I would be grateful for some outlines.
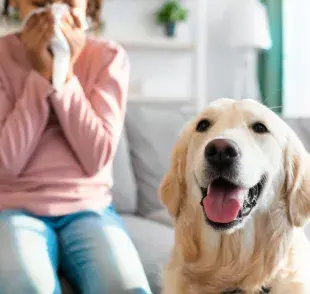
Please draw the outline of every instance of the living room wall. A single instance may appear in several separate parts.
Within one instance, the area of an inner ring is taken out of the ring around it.
[[[173,99],[178,98],[182,98],[186,99],[193,92],[192,73],[193,60],[191,58],[191,53],[171,54],[164,50],[160,51],[156,50],[128,50],[133,63],[132,82],[132,87],[139,90],[139,88],[146,91],[151,96],[159,96]],[[228,30],[226,19],[226,14],[233,0],[207,0],[207,7],[206,19],[207,25],[205,39],[207,45],[206,52],[206,62],[205,66],[206,72],[205,80],[206,100],[210,101],[220,97],[233,97],[234,93],[235,78],[237,69],[236,60],[236,52],[228,45],[226,41]],[[156,9],[163,1],[153,0],[106,0],[103,11],[103,17],[106,21],[106,34],[113,36],[126,36],[133,37],[137,39],[150,38],[156,38],[163,35],[162,28],[157,26],[154,22],[153,13]],[[180,26],[178,33],[178,40],[185,41],[190,41],[194,39],[197,23],[195,19],[195,12],[191,11],[188,23]],[[183,1],[181,2],[191,9],[196,0]],[[258,96],[257,90],[254,86],[251,97],[255,98]],[[255,64],[253,63],[252,68],[255,72]]]

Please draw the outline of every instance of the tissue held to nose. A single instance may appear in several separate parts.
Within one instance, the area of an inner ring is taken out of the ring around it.
[[[64,18],[71,20],[70,25],[73,27],[77,25],[77,21],[80,30],[85,30],[87,27],[85,12],[83,14],[83,9],[79,7],[70,8],[66,3],[58,3],[48,4],[44,7],[40,7],[32,10],[24,16],[22,24],[22,29],[23,31],[30,21],[35,15],[40,17],[43,13],[48,11],[51,13],[53,20],[53,35],[50,39],[48,46],[53,55],[52,59],[52,69],[51,78],[53,86],[57,90],[61,90],[65,84],[68,78],[70,72],[70,68],[72,59],[70,45],[61,27],[62,27]],[[68,16],[71,16],[71,13],[74,13],[74,18]]]
[[[69,72],[70,66],[71,57],[70,46],[64,34],[61,29],[61,25],[64,14],[69,12],[69,8],[66,4],[60,3],[55,3],[45,7],[32,10],[24,19],[22,28],[24,28],[32,17],[42,13],[48,9],[50,9],[52,15],[54,20],[54,34],[50,41],[49,45],[50,49],[53,54],[53,66],[52,79],[53,85],[56,90],[61,90],[65,83]]]

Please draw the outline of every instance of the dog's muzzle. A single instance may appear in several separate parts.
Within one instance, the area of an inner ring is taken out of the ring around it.
[[[201,203],[207,222],[214,228],[218,230],[227,230],[241,223],[252,211],[256,205],[266,183],[267,175],[263,173],[256,184],[252,187],[248,187],[241,182],[239,171],[240,163],[242,155],[240,148],[234,141],[221,137],[213,140],[208,143],[205,148],[204,153],[206,167],[205,168],[205,184],[201,187],[202,196]]]

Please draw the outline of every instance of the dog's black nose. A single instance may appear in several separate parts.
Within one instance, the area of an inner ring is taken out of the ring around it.
[[[240,155],[240,151],[239,148],[236,143],[230,140],[223,138],[219,138],[213,140],[208,143],[205,149],[205,157],[208,162],[209,163],[218,168],[227,168],[231,165],[237,160]]]

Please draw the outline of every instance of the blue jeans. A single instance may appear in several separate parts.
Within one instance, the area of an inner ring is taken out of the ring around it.
[[[82,212],[60,217],[40,217],[21,211],[0,211],[0,294],[57,294],[62,293],[58,276],[60,270],[76,290],[77,293],[94,294],[150,294],[151,292],[141,263],[136,250],[127,233],[120,218],[112,207],[107,207],[101,215],[93,212]]]

